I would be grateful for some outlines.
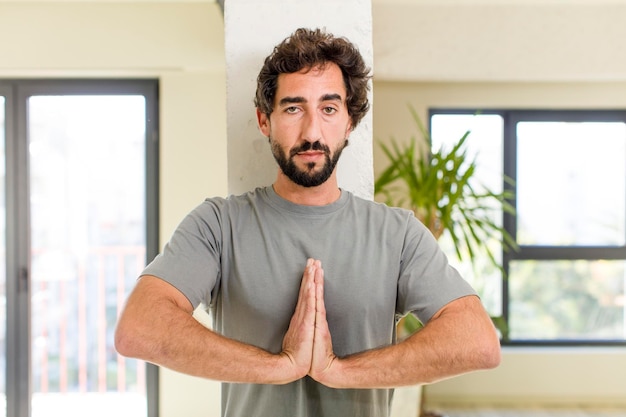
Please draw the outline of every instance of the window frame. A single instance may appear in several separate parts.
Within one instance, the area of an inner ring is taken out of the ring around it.
[[[5,97],[5,134],[7,222],[6,241],[7,260],[6,275],[7,321],[7,363],[6,382],[7,416],[18,417],[31,417],[31,396],[29,380],[31,376],[30,345],[30,322],[29,255],[30,249],[28,172],[27,127],[27,98],[34,95],[143,95],[146,100],[146,145],[145,149],[146,189],[146,262],[154,258],[159,250],[159,118],[159,79],[141,79],[0,79],[0,94]],[[157,366],[146,362],[147,417],[159,417],[159,372]]]
[[[493,109],[465,108],[429,108],[428,113],[428,124],[429,128],[433,116],[442,114],[451,115],[500,115],[503,120],[503,175],[511,179],[513,183],[503,180],[503,190],[512,191],[514,197],[509,202],[517,208],[516,183],[517,177],[517,141],[516,128],[518,122],[621,122],[626,124],[626,110],[592,109]],[[521,245],[517,251],[502,251],[502,259],[504,272],[502,286],[502,314],[507,323],[510,317],[510,300],[508,276],[511,262],[518,260],[626,260],[626,244],[621,246],[579,246]],[[626,346],[626,340],[599,339],[595,340],[581,339],[530,339],[502,340],[502,345],[515,346]],[[503,226],[515,241],[517,241],[517,219],[515,214],[502,212]]]

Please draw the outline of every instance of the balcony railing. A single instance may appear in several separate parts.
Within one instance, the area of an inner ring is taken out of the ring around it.
[[[90,247],[82,257],[72,253],[54,253],[39,251],[33,253],[32,337],[33,393],[102,393],[109,392],[145,394],[146,381],[145,364],[139,361],[126,359],[116,353],[113,342],[115,324],[127,295],[145,264],[145,248],[141,246]]]

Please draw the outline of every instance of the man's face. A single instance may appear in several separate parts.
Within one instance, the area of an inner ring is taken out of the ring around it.
[[[322,185],[333,173],[341,153],[347,144],[347,139],[351,129],[350,119],[346,105],[346,91],[341,71],[336,64],[327,64],[324,68],[317,67],[307,72],[303,71],[296,73],[279,75],[273,113],[268,117],[257,111],[258,122],[262,133],[270,138],[272,152],[282,172],[296,184],[307,187]]]

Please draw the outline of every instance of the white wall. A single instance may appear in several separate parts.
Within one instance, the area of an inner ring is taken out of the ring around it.
[[[626,354],[623,348],[504,348],[502,365],[495,370],[462,376],[427,387],[427,405],[448,404],[477,404],[527,406],[534,404],[552,406],[605,406],[626,407],[626,375],[622,371],[626,366]]]
[[[543,82],[624,80],[626,73],[626,24],[626,1],[620,0],[375,0],[373,4],[376,75],[378,79],[406,81],[538,81]]]

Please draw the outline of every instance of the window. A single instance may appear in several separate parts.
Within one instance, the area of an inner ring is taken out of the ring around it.
[[[510,343],[606,344],[626,343],[626,111],[480,111],[472,109],[468,111],[432,110],[430,121],[433,147],[460,138],[459,131],[471,130],[467,148],[477,155],[480,180],[495,190],[510,187],[515,196],[516,215],[502,214],[503,225],[519,246],[519,251],[503,252],[502,262],[506,276],[494,278],[493,272],[480,270],[478,279],[467,273],[483,296],[486,306],[493,315],[503,315],[508,321]],[[503,181],[503,173],[513,180],[512,184]]]
[[[6,411],[0,416],[37,417],[53,414],[72,416],[93,415],[156,416],[156,368],[142,362],[119,357],[113,347],[113,332],[119,310],[144,265],[157,251],[156,175],[157,161],[156,123],[157,83],[149,80],[115,81],[0,81],[5,105],[1,120],[14,121],[6,124],[6,172],[7,218],[6,275],[6,294],[0,294],[5,302],[7,315],[0,325],[7,325],[6,340],[13,341],[6,348]]]

